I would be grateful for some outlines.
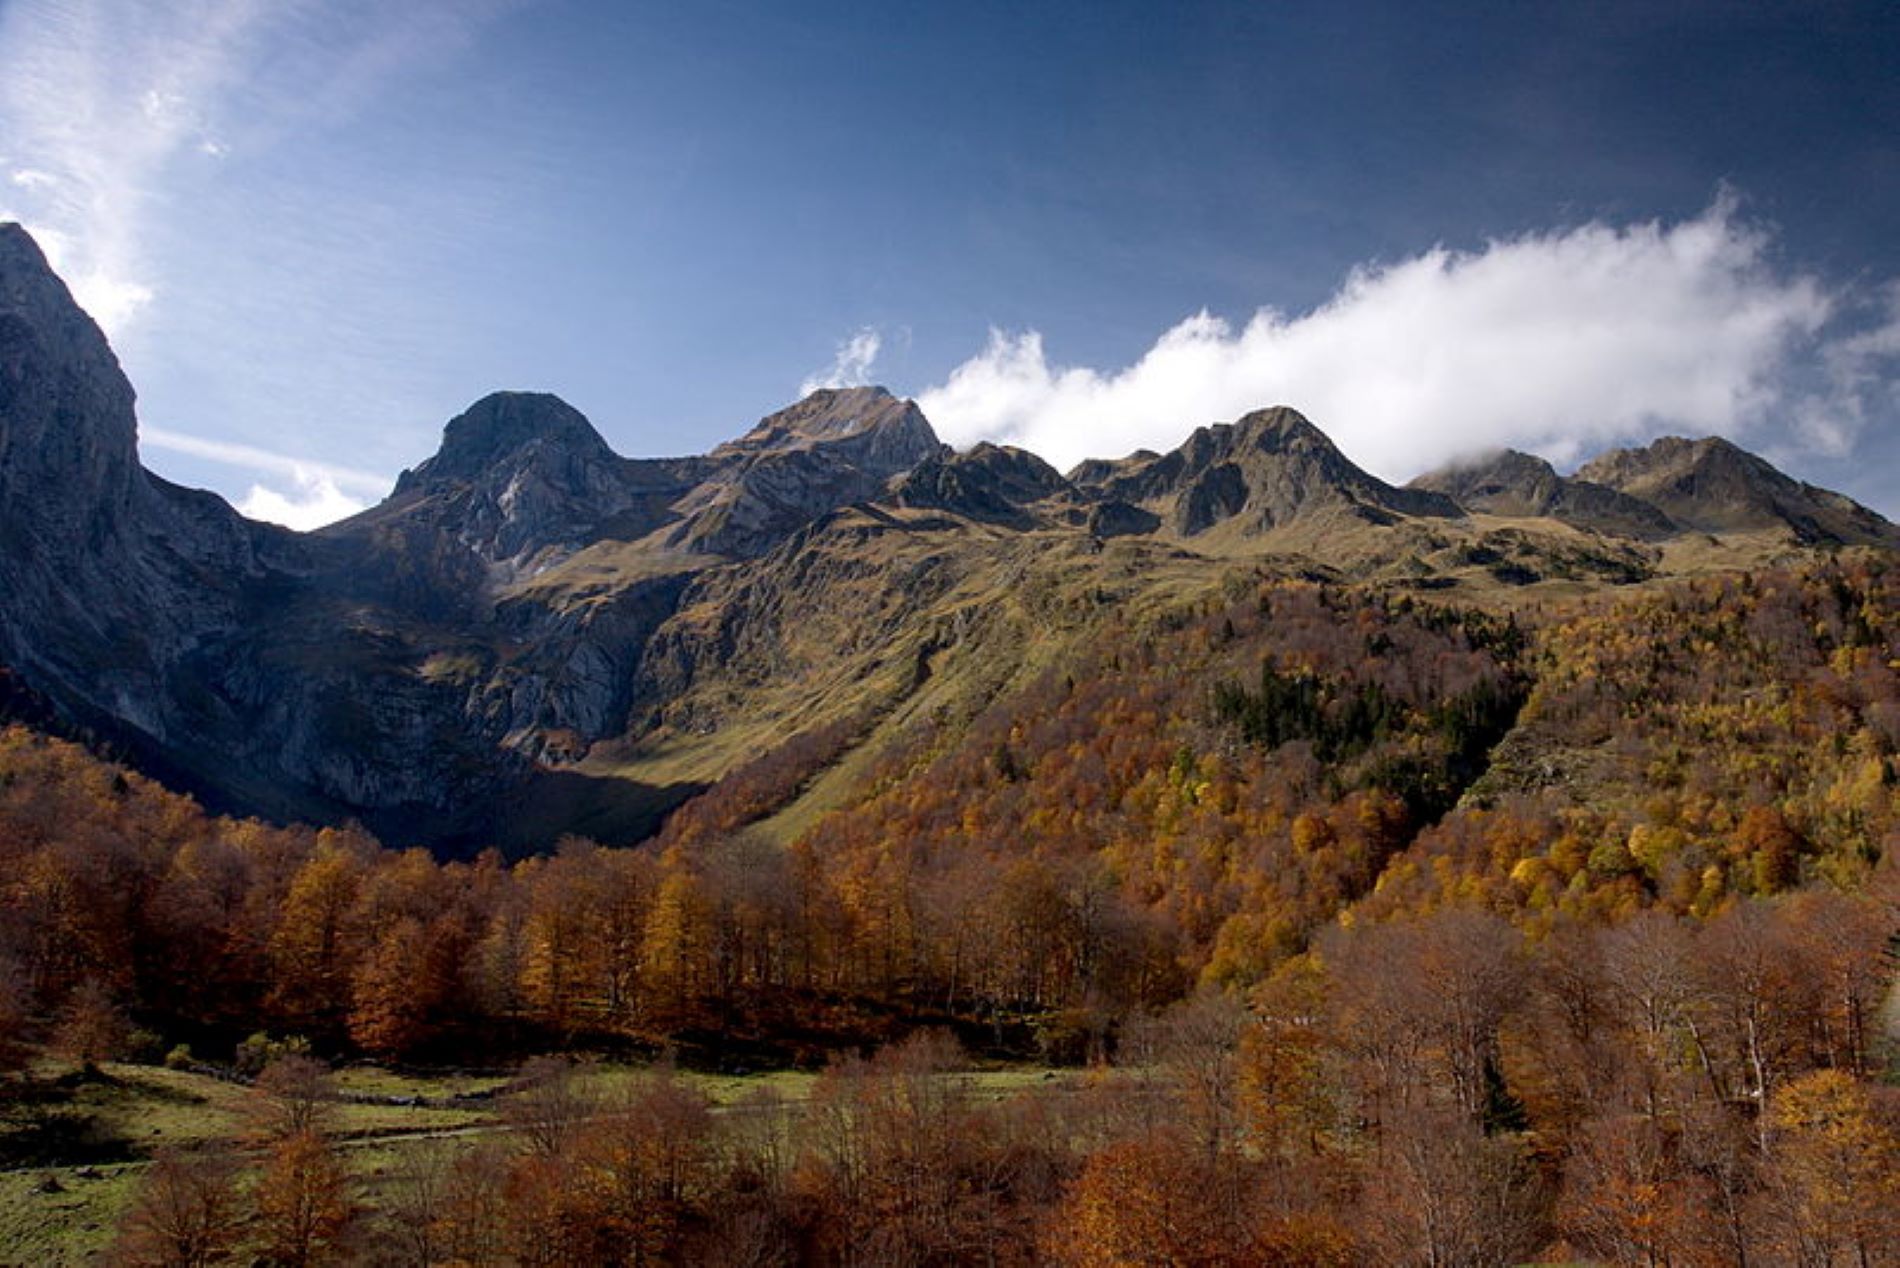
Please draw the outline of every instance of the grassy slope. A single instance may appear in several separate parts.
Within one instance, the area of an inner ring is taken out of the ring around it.
[[[1348,515],[1329,515],[1249,537],[1224,527],[1191,539],[1127,538],[1096,545],[1077,532],[1058,529],[1019,539],[972,527],[883,545],[877,564],[900,570],[919,549],[960,556],[965,572],[956,588],[908,616],[901,642],[851,648],[839,633],[869,600],[830,592],[806,596],[810,619],[791,622],[790,648],[774,648],[782,667],[803,670],[775,676],[765,664],[740,662],[697,683],[686,705],[715,697],[721,724],[700,735],[677,731],[615,765],[615,773],[655,783],[684,776],[709,781],[800,731],[853,710],[874,709],[880,717],[858,744],[808,782],[798,797],[758,826],[776,839],[793,840],[860,790],[879,756],[904,737],[946,722],[955,730],[993,698],[1060,666],[1106,620],[1137,623],[1181,608],[1251,573],[1311,573],[1316,557],[1330,561],[1326,572],[1344,581],[1429,590],[1447,601],[1496,609],[1568,604],[1605,589],[1658,584],[1679,576],[1780,562],[1799,556],[1779,534],[1684,538],[1662,549],[1593,534],[1551,521],[1488,516],[1373,525]],[[924,629],[943,642],[927,657],[928,676],[907,690]]]

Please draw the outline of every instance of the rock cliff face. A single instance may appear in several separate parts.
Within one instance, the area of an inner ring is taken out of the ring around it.
[[[194,684],[179,680],[180,664],[206,643],[242,623],[245,587],[271,573],[296,571],[304,561],[293,534],[244,521],[214,496],[178,488],[146,474],[137,461],[134,395],[102,333],[78,307],[24,230],[0,225],[0,590],[0,657],[55,698],[81,700],[102,718],[123,718],[159,734],[177,725],[176,696]]]
[[[1023,529],[1035,527],[1051,514],[1059,514],[1076,500],[1076,490],[1047,463],[1027,451],[984,443],[963,454],[948,452],[922,460],[892,486],[890,497],[896,505],[949,511],[977,520]]]
[[[404,618],[374,604],[376,586],[359,584],[356,554],[335,542],[246,521],[215,495],[178,488],[143,471],[137,460],[134,395],[100,331],[78,308],[24,231],[0,225],[0,590],[0,658],[73,721],[224,806],[322,820],[355,814],[388,824],[409,813],[451,816],[483,801],[489,787],[520,777],[524,764],[495,748],[484,729],[441,725],[459,711],[456,696],[408,672],[397,647]]]
[[[1299,569],[1409,583],[1421,557],[1505,561],[1517,585],[1543,575],[1640,577],[1652,542],[1682,532],[1785,531],[1794,544],[1900,544],[1895,527],[1845,498],[1795,482],[1725,442],[1672,441],[1610,455],[1568,481],[1537,460],[1511,454],[1397,489],[1357,468],[1297,412],[1275,408],[1197,430],[1175,451],[1084,463],[1065,478],[1028,452],[985,444],[961,455],[942,445],[915,404],[874,388],[816,392],[706,455],[636,461],[617,456],[584,417],[552,395],[498,392],[449,421],[438,453],[403,475],[384,504],[311,535],[247,522],[215,495],[176,488],[139,467],[133,392],[106,342],[17,225],[0,231],[0,678],[225,809],[326,821],[357,817],[398,844],[541,846],[567,830],[635,840],[702,780],[819,720],[879,716],[944,678],[979,698],[1025,641],[1156,589],[1217,583],[1216,559],[1306,551]],[[1612,540],[1586,549],[1539,518],[1587,528]],[[1518,519],[1501,532],[1464,518],[1466,507]],[[1346,535],[1355,562],[1313,554]]]
[[[70,551],[118,537],[126,524],[153,501],[137,459],[133,392],[99,329],[74,303],[29,236],[16,225],[0,226],[0,497],[10,509],[8,527],[37,536],[40,550]]]

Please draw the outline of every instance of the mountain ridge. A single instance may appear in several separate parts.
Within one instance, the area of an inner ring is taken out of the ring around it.
[[[1408,486],[1442,493],[1467,508],[1512,517],[1548,517],[1585,530],[1657,541],[1682,532],[1682,527],[1657,507],[1613,488],[1583,478],[1561,476],[1550,463],[1540,458],[1509,449],[1421,475]]]
[[[1697,440],[1665,436],[1644,447],[1613,450],[1580,467],[1577,477],[1643,499],[1690,528],[1709,533],[1786,526],[1806,545],[1900,545],[1894,524],[1844,495],[1791,479],[1765,460],[1718,436]]]
[[[621,458],[581,413],[549,393],[493,392],[447,422],[438,452],[405,473],[384,503],[309,535],[248,522],[215,495],[176,488],[137,465],[135,397],[108,345],[23,231],[0,229],[0,571],[11,600],[0,613],[0,662],[72,718],[118,730],[129,750],[157,754],[219,808],[332,822],[358,817],[380,833],[457,852],[492,842],[533,849],[580,825],[607,840],[638,840],[681,798],[799,731],[849,716],[863,746],[886,744],[902,720],[965,714],[1001,681],[1058,661],[1110,612],[1162,607],[1217,590],[1240,569],[1407,588],[1579,587],[1640,581],[1673,567],[1667,546],[1732,521],[1738,559],[1842,545],[1900,543],[1892,524],[1847,499],[1793,481],[1754,456],[1683,440],[1609,456],[1570,479],[1518,458],[1476,482],[1427,477],[1401,488],[1365,473],[1299,412],[1281,406],[1194,430],[1172,451],[1085,462],[1064,476],[1029,452],[985,444],[961,454],[942,443],[916,404],[880,388],[822,389],[703,455]]]

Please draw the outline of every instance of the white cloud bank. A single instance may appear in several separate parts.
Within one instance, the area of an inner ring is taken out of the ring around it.
[[[1694,220],[1615,227],[1601,223],[1496,241],[1475,253],[1438,248],[1399,263],[1357,268],[1327,303],[1298,317],[1263,308],[1240,328],[1202,311],[1169,330],[1133,365],[1113,371],[1051,363],[1039,332],[992,332],[987,348],[916,398],[943,438],[960,447],[987,440],[1028,447],[1064,470],[1081,458],[1174,447],[1195,427],[1280,403],[1300,409],[1364,467],[1397,481],[1463,456],[1507,446],[1539,452],[1559,463],[1665,431],[1741,435],[1778,425],[1789,439],[1837,455],[1851,446],[1870,394],[1891,389],[1874,364],[1900,350],[1900,306],[1882,331],[1832,339],[1826,331],[1844,302],[1812,277],[1776,268],[1768,231],[1745,222],[1726,194]],[[1791,386],[1803,365],[1815,371],[1803,391]]]

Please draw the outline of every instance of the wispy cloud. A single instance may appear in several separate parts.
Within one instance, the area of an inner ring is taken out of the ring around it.
[[[114,336],[160,295],[161,261],[153,260],[149,240],[154,217],[167,211],[167,180],[183,169],[266,148],[288,131],[348,114],[406,68],[463,45],[480,26],[516,0],[423,0],[390,7],[370,0],[177,0],[161,5],[135,0],[11,0],[0,11],[0,167],[10,172],[0,218],[19,220],[39,239],[83,306]]]
[[[1195,426],[1282,402],[1306,412],[1360,463],[1394,480],[1478,451],[1513,445],[1564,462],[1598,448],[1671,430],[1698,434],[1767,432],[1837,449],[1851,444],[1869,398],[1892,391],[1891,360],[1900,347],[1900,316],[1871,334],[1836,333],[1844,299],[1812,277],[1776,266],[1769,231],[1748,222],[1725,193],[1704,214],[1680,223],[1603,224],[1495,241],[1475,253],[1438,248],[1406,261],[1356,269],[1327,304],[1296,317],[1265,308],[1240,327],[1202,311],[1167,331],[1135,364],[1110,370],[1053,363],[1038,332],[992,333],[987,347],[917,399],[946,440],[965,445],[984,439],[1016,442],[1065,467],[1082,458],[1173,446]]]
[[[1873,305],[1874,319],[1863,323],[1855,333],[1827,341],[1822,347],[1820,383],[1801,399],[1795,410],[1796,440],[1807,447],[1834,458],[1848,455],[1862,431],[1875,421],[1900,422],[1900,281],[1884,286]]]
[[[319,481],[340,490],[350,490],[369,497],[380,497],[390,490],[394,481],[385,475],[365,470],[314,461],[246,444],[204,438],[161,428],[141,426],[139,436],[141,444],[255,472],[266,472],[293,480],[299,487]]]
[[[388,493],[394,482],[388,477],[371,471],[311,460],[247,444],[204,438],[161,428],[140,427],[140,444],[274,478],[252,482],[236,504],[243,516],[306,531],[353,515]]]
[[[807,377],[798,389],[801,397],[824,388],[862,387],[870,383],[870,374],[883,344],[879,331],[866,327],[839,343],[833,363],[829,368]]]
[[[6,137],[19,205],[6,207],[3,213],[26,224],[47,247],[81,303],[112,333],[124,327],[156,294],[139,238],[157,178],[175,155],[208,137],[209,110],[225,91],[267,6],[259,0],[189,0],[175,5],[149,6],[101,0],[17,0],[0,13],[0,134]]]

